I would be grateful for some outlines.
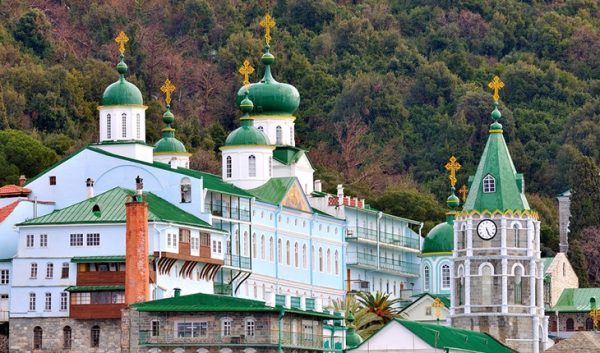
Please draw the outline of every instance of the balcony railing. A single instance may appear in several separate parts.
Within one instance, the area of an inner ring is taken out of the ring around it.
[[[224,265],[232,267],[240,268],[245,269],[251,269],[251,261],[250,257],[241,256],[237,255],[227,254],[226,253],[224,261]]]
[[[214,282],[216,283],[213,284],[214,294],[223,295],[232,295],[233,291],[233,288],[231,284]]]
[[[232,207],[218,203],[214,203],[206,202],[205,205],[205,210],[210,211],[212,215],[227,218],[238,220],[246,221],[250,221],[250,214],[249,210],[237,208],[238,207]]]
[[[386,257],[378,257],[374,254],[359,252],[351,252],[347,254],[347,261],[348,265],[354,265],[389,271],[409,273],[415,275],[419,275],[419,264],[399,260]]]
[[[228,336],[223,336],[221,331],[205,330],[186,333],[187,337],[180,337],[184,335],[173,331],[161,332],[157,335],[152,335],[151,330],[139,330],[139,344],[142,346],[191,346],[198,347],[205,346],[238,347],[277,347],[279,343],[279,332],[276,330],[258,330],[251,336],[243,334],[235,334],[235,332]],[[335,344],[342,339],[334,336],[334,342],[330,342],[330,337],[319,334],[283,331],[281,335],[281,343],[283,348],[307,349],[331,352],[342,352],[341,349],[324,348],[326,345],[330,347],[341,346]]]
[[[407,237],[396,234],[384,232],[380,232],[379,239],[381,243],[405,247],[417,250],[419,250],[419,239]],[[378,240],[377,230],[363,227],[348,227],[346,234],[346,239],[360,239],[374,241]]]

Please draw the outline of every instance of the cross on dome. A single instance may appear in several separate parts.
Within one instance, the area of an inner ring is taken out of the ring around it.
[[[248,76],[254,72],[254,68],[250,65],[250,62],[246,59],[243,64],[244,65],[240,67],[239,71],[244,77],[244,79],[243,83],[246,90],[247,91],[250,84],[249,78],[250,77]]]
[[[466,200],[467,195],[469,191],[469,190],[466,185],[463,184],[461,188],[458,191],[461,196],[462,203],[463,202]]]
[[[176,88],[171,82],[169,79],[166,79],[164,83],[160,88],[160,89],[164,94],[165,92],[165,101],[167,105],[170,105],[171,99],[171,94]]]
[[[125,45],[129,40],[129,39],[122,30],[116,38],[115,37],[115,42],[119,44],[119,51],[122,57],[124,55],[125,49]]]
[[[264,36],[266,44],[269,45],[271,40],[270,31],[271,29],[275,27],[276,23],[274,19],[268,14],[259,22],[259,25],[265,29],[265,34]]]
[[[445,165],[445,169],[449,171],[450,173],[449,178],[452,188],[456,185],[457,180],[456,175],[456,171],[460,170],[462,166],[461,164],[457,162],[457,158],[455,156],[451,156],[448,163]]]
[[[500,76],[494,76],[493,80],[492,81],[488,83],[488,87],[493,90],[493,97],[495,102],[498,102],[500,97],[499,94],[499,90],[503,88],[504,84],[499,77]]]

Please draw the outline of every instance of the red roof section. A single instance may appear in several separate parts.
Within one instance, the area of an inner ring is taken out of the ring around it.
[[[30,189],[15,185],[6,185],[1,187],[0,188],[0,197],[11,196],[26,195],[30,194],[32,192]]]
[[[18,200],[16,201],[11,203],[1,208],[0,209],[0,223],[4,221],[13,211],[22,200]]]

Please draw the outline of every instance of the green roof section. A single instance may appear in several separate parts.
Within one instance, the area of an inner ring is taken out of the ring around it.
[[[163,132],[163,137],[155,144],[153,152],[156,153],[181,153],[179,154],[188,153],[183,143],[176,138],[169,136],[165,136],[165,132]]]
[[[503,212],[510,210],[515,211],[519,210],[522,211],[529,210],[530,208],[524,192],[524,182],[522,174],[517,173],[501,130],[501,125],[496,122],[491,125],[490,134],[476,172],[472,180],[468,196],[463,206],[463,211],[494,211],[498,210]],[[484,192],[483,187],[484,179],[489,175],[495,179],[495,192]]]
[[[300,158],[305,154],[304,150],[296,147],[290,146],[277,146],[273,152],[273,159],[285,165],[289,165],[297,163]]]
[[[595,298],[596,307],[600,308],[600,288],[567,288],[563,289],[562,293],[555,305],[555,306],[550,309],[550,312],[590,312],[592,308],[590,301],[591,298]]]
[[[303,314],[309,316],[318,317],[324,319],[339,319],[339,316],[334,315],[327,312],[319,312],[307,310],[293,309],[289,309],[278,306],[272,307],[267,305],[262,301],[219,295],[200,293],[192,294],[133,304],[130,306],[142,312],[272,312],[277,313],[283,310],[289,313]]]
[[[425,255],[429,253],[452,252],[454,248],[454,232],[453,225],[447,222],[444,222],[439,224],[432,228],[425,238],[421,254]]]
[[[125,223],[126,219],[126,214],[125,205],[127,198],[136,193],[132,190],[117,187],[101,194],[43,216],[28,220],[17,225],[20,226],[74,224],[99,224]],[[221,232],[204,221],[193,215],[182,210],[152,193],[144,193],[145,199],[148,204],[148,222],[171,222],[177,224],[191,226]]]
[[[65,291],[70,292],[86,292],[109,291],[124,291],[125,289],[125,285],[105,285],[101,286],[70,286],[65,289]]]
[[[112,256],[84,256],[70,258],[72,263],[125,263],[126,259],[124,255],[116,255]],[[150,255],[149,260],[154,259],[154,256]]]
[[[296,177],[278,177],[269,179],[266,183],[254,189],[248,190],[248,192],[255,196],[259,200],[273,204],[280,204],[286,195],[289,189],[296,181]]]

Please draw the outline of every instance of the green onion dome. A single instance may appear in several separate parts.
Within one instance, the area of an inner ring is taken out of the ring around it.
[[[254,104],[249,98],[249,94],[246,89],[243,96],[244,97],[239,104],[240,108],[245,115],[240,120],[240,127],[229,134],[225,142],[225,146],[250,145],[270,145],[269,140],[267,135],[263,132],[254,127],[254,120],[249,117],[249,113],[253,110]]]
[[[454,243],[453,245],[454,233],[453,224],[448,222],[444,222],[437,225],[431,229],[424,241],[422,250],[421,254],[432,253],[445,252],[449,252],[453,251]]]
[[[348,311],[348,314],[346,320],[348,324],[347,326],[346,335],[346,347],[351,348],[359,346],[363,341],[362,337],[355,331],[355,327],[353,323],[355,320],[353,315],[351,311]]]
[[[141,92],[136,86],[125,79],[125,74],[127,71],[127,67],[121,55],[121,60],[117,66],[117,70],[120,76],[119,80],[111,84],[105,90],[102,99],[102,106],[125,105],[143,105],[143,100]]]
[[[155,145],[153,152],[166,154],[171,153],[187,153],[187,150],[182,142],[175,138],[175,129],[170,126],[174,121],[174,114],[170,111],[170,107],[171,106],[167,105],[167,111],[163,115],[163,121],[166,125],[166,127],[162,129],[162,137]]]
[[[300,103],[300,96],[298,90],[293,86],[289,84],[277,82],[272,75],[270,66],[274,61],[274,57],[269,51],[269,46],[267,45],[261,60],[265,67],[265,73],[260,82],[249,85],[249,98],[254,104],[254,109],[252,114],[257,115],[291,115],[297,110]],[[244,98],[246,91],[246,87],[241,87],[238,91],[235,102],[239,105]]]

